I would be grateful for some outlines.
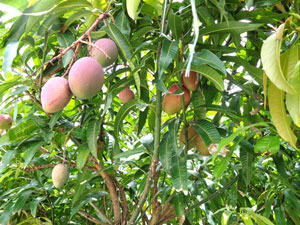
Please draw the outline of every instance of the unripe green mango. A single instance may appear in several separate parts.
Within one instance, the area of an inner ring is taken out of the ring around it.
[[[69,172],[68,167],[66,164],[58,164],[53,168],[52,173],[52,179],[53,183],[56,188],[61,188],[67,181],[69,176]]]

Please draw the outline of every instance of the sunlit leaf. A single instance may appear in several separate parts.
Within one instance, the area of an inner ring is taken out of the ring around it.
[[[272,119],[278,133],[284,140],[288,141],[290,145],[296,148],[296,141],[297,139],[290,127],[290,123],[288,120],[285,108],[284,99],[284,92],[276,87],[272,82],[269,82],[268,97],[270,111]]]
[[[282,39],[277,39],[278,35],[277,32],[267,38],[267,39],[264,43],[261,50],[261,58],[263,65],[265,71],[268,77],[277,88],[291,94],[296,94],[296,90],[287,82],[286,77],[283,73],[282,70],[280,62],[280,57],[281,45]]]
[[[125,117],[130,111],[131,110],[136,107],[136,103],[139,101],[137,99],[131,100],[123,105],[118,112],[116,116],[114,127],[114,133],[117,138],[119,136],[119,132],[120,128],[122,122]]]
[[[79,147],[76,161],[77,169],[80,170],[83,168],[86,162],[91,151],[88,145],[86,144],[84,144]]]
[[[176,55],[177,54],[178,46],[179,41],[171,41],[167,39],[164,39],[162,45],[162,49],[160,57],[158,63],[159,77],[161,77],[163,73],[167,68],[170,64]]]
[[[279,151],[280,145],[280,140],[278,136],[266,136],[261,139],[258,140],[254,147],[254,151],[257,153],[264,153],[268,151],[274,154],[275,153]]]
[[[96,159],[98,156],[97,157],[98,143],[98,138],[100,130],[101,122],[101,120],[99,119],[95,120],[93,120],[89,121],[87,128],[87,136],[88,146],[90,150],[90,151]]]
[[[140,0],[126,0],[126,4],[127,12],[130,18],[134,20],[136,20],[137,14],[137,10],[140,3]]]

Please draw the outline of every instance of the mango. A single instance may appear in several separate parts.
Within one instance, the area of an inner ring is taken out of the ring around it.
[[[199,82],[197,74],[195,71],[190,71],[189,77],[186,77],[185,74],[185,70],[184,73],[182,75],[182,81],[184,85],[187,89],[191,91],[195,91],[197,90],[199,86]]]
[[[167,90],[172,93],[170,93],[166,94],[163,101],[163,108],[166,113],[170,115],[174,114],[181,110],[182,109],[181,100],[181,96],[177,94],[172,94],[176,91],[180,89],[178,84],[174,84]],[[183,94],[184,98],[184,102],[185,108],[190,102],[190,100],[191,98],[189,90],[182,86]]]
[[[200,135],[198,135],[196,139],[196,148],[200,155],[204,156],[208,156],[211,155],[208,149],[208,148],[203,141]]]
[[[95,44],[98,47],[93,47],[91,51],[91,57],[93,58],[101,64],[104,68],[112,64],[117,60],[118,54],[118,49],[114,41],[108,38],[101,38],[96,41]]]
[[[55,77],[48,80],[42,89],[41,94],[41,101],[43,110],[48,113],[54,113],[59,111],[63,109],[69,102],[72,96],[71,90],[70,90],[68,82],[65,78],[61,77]]]
[[[13,120],[11,116],[9,115],[1,114],[0,117],[0,129],[5,129],[5,130],[10,128],[12,125]]]
[[[92,97],[98,94],[102,87],[104,82],[104,72],[102,66],[94,59],[90,57],[83,57],[76,61],[71,68],[69,74],[69,85],[72,92],[75,96],[81,99],[87,99]]]
[[[125,103],[133,99],[134,99],[135,96],[133,91],[128,88],[125,88],[125,89],[121,91],[118,95],[121,102],[124,103]]]
[[[53,183],[56,188],[60,188],[67,182],[69,175],[69,170],[67,165],[65,164],[58,164],[53,168],[52,173],[52,179]]]
[[[196,132],[195,128],[190,125],[188,127],[188,149],[190,149],[196,146],[196,139],[198,135],[197,130]],[[179,140],[179,142],[180,146],[181,146],[185,145],[186,141],[185,134],[185,128],[183,127],[180,133]]]

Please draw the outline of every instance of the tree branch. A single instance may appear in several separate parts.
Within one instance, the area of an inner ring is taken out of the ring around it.
[[[190,207],[185,209],[184,211],[187,212],[191,211],[192,209],[196,208],[205,203],[213,199],[221,194],[226,190],[229,188],[238,180],[239,176],[238,174],[234,179],[224,186],[219,190],[210,195],[206,198],[197,203]],[[161,224],[165,223],[170,220],[176,217],[175,213],[167,218],[161,221],[159,221],[159,224]]]
[[[103,225],[108,225],[107,223],[103,223],[103,222],[93,217],[87,213],[83,211],[79,210],[78,213],[79,214],[87,219],[92,222],[96,224]]]
[[[128,207],[125,193],[122,186],[121,186],[115,178],[115,177],[112,176],[112,177],[114,180],[115,184],[119,190],[121,195],[122,201],[122,206],[121,204],[123,215],[123,224],[127,223],[126,222],[127,217],[129,213],[129,211]]]
[[[93,202],[90,202],[90,204],[100,215],[102,217],[111,225],[114,223],[99,209]]]
[[[121,213],[118,196],[115,185],[114,186],[114,181],[108,173],[106,170],[101,171],[103,168],[103,165],[96,159],[93,157],[92,156],[91,160],[99,172],[101,170],[100,174],[104,180],[107,187],[109,191],[113,207],[114,217],[114,224],[119,224],[121,221]]]
[[[83,38],[89,37],[91,32],[95,29],[99,22],[100,22],[104,19],[108,17],[113,17],[109,14],[107,13],[103,13],[99,15],[99,16],[95,21],[91,27],[78,39],[71,44],[73,45],[71,45],[62,51],[61,53],[54,57],[49,61],[43,64],[34,72],[29,76],[31,77],[39,70],[50,64],[53,64],[53,62],[59,59],[64,55],[70,50],[75,48],[76,47],[78,43],[82,42],[85,39]]]

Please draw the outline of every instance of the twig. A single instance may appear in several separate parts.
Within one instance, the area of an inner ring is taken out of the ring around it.
[[[128,207],[125,193],[122,186],[121,186],[115,178],[116,177],[111,176],[113,179],[115,183],[115,184],[119,190],[121,195],[122,201],[122,206],[121,204],[123,215],[123,224],[126,224],[126,219],[129,213],[129,211]]]
[[[46,149],[44,147],[40,147],[40,149],[39,149],[42,153],[46,154],[50,154],[50,152]],[[85,165],[84,168],[95,171],[99,171],[95,168],[90,166]],[[54,155],[55,158],[59,161],[63,163],[64,163],[64,159],[57,157],[59,156]],[[76,168],[77,166],[77,164],[73,162],[71,162],[70,165],[71,167]]]
[[[61,77],[65,77],[69,72],[74,62],[77,55],[78,49],[79,51],[80,44],[79,42],[76,46],[76,48],[72,57],[72,58],[71,62],[70,62],[68,67],[63,76]]]
[[[52,168],[56,166],[58,164],[46,164],[42,165],[36,165],[32,168],[26,168],[22,170],[26,172],[31,172],[33,171],[42,169],[47,168]],[[84,168],[89,169],[95,171],[97,171],[97,169],[89,166],[84,166]],[[74,168],[77,168],[77,164],[73,162],[69,164],[71,165],[70,166]],[[63,159],[57,159],[62,162],[63,162]]]
[[[103,165],[96,159],[95,159],[92,155],[91,160],[99,172],[100,171],[101,171],[100,174],[104,180],[107,187],[109,191],[113,207],[114,217],[114,222],[115,224],[119,224],[121,220],[121,213],[118,196],[115,185],[114,186],[114,181],[108,173],[107,171],[103,170]]]
[[[53,64],[53,62],[59,59],[64,55],[70,50],[75,48],[79,42],[80,43],[85,38],[90,36],[90,33],[95,29],[99,22],[100,22],[104,19],[108,17],[112,17],[113,16],[107,13],[101,13],[97,19],[96,19],[94,23],[81,37],[75,41],[68,47],[65,49],[58,55],[54,57],[49,61],[43,64],[34,72],[29,76],[31,77],[39,70],[45,66],[50,65],[48,64]]]
[[[87,219],[92,222],[96,224],[103,225],[109,225],[106,223],[104,223],[97,219],[93,217],[87,213],[81,210],[79,210],[78,213],[79,214]]]
[[[196,208],[205,203],[213,199],[221,194],[226,190],[229,188],[238,180],[239,176],[238,174],[234,179],[224,186],[219,190],[210,195],[206,198],[197,203],[190,207],[185,209],[184,212],[188,212],[195,208]],[[159,224],[165,223],[170,220],[176,217],[176,214],[174,214],[170,216],[162,221],[159,221]]]
[[[97,49],[103,53],[107,59],[111,59],[111,58],[103,49],[96,45],[90,42],[87,42],[82,40],[81,43],[85,43],[83,44],[89,45],[96,48]]]
[[[110,225],[114,224],[113,223],[99,208],[92,202],[90,202],[90,205],[99,213],[101,217],[105,219]]]

